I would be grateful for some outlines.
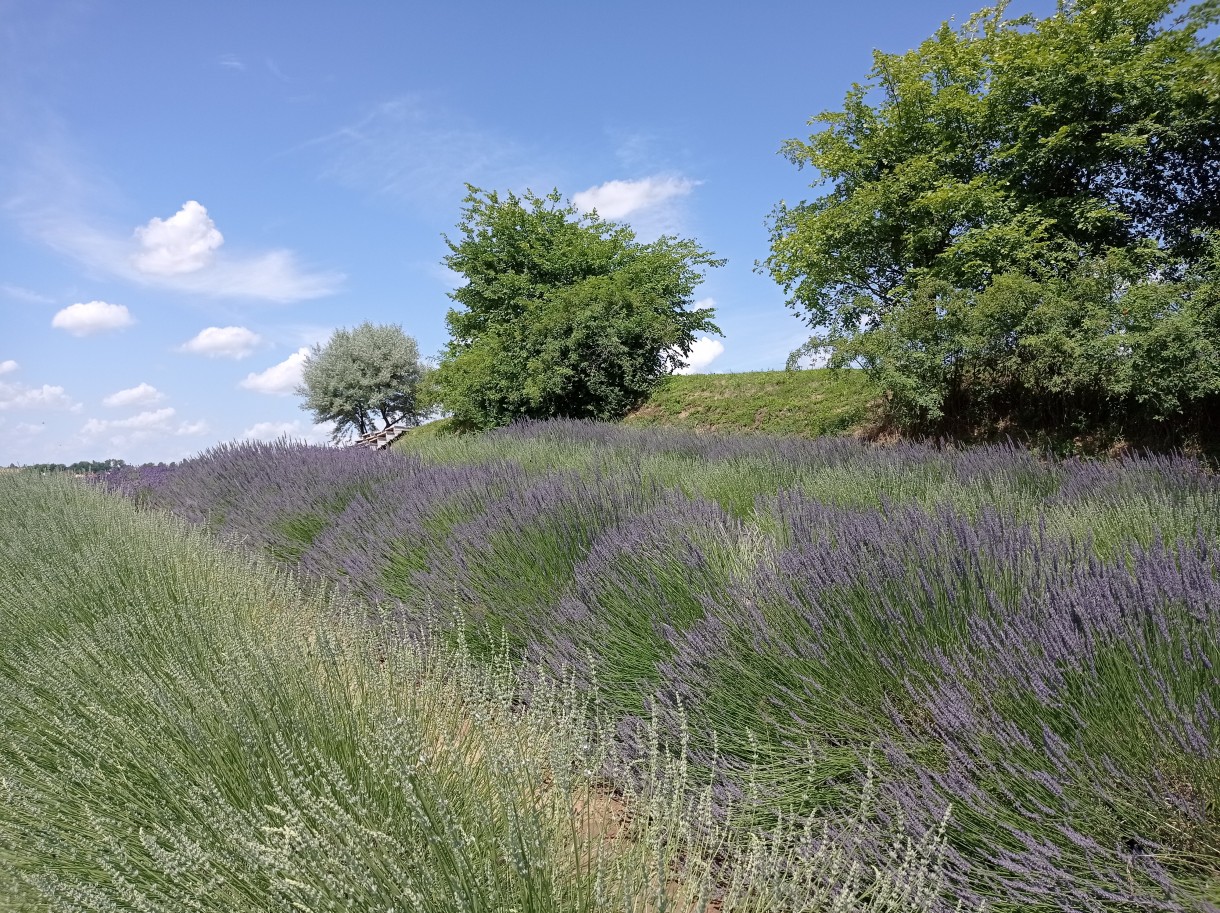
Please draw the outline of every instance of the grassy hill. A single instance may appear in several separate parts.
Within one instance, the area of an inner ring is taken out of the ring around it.
[[[863,424],[878,393],[861,371],[813,369],[798,371],[767,371],[668,377],[645,404],[625,418],[623,424],[639,426],[666,426],[691,430],[712,430],[724,432],[759,432],[783,435],[813,437],[848,432]],[[442,418],[406,432],[402,442],[452,433],[451,420]]]
[[[667,379],[645,405],[624,419],[627,425],[663,425],[695,430],[742,431],[813,437],[850,431],[864,422],[876,392],[861,371],[814,369],[798,371],[774,371],[676,376]]]

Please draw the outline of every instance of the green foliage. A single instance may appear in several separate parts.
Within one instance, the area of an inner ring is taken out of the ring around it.
[[[782,151],[798,167],[812,166],[829,192],[815,201],[775,207],[772,225],[772,253],[765,265],[791,295],[790,306],[838,336],[858,332],[929,278],[942,280],[957,288],[981,290],[998,274],[1014,271],[1041,277],[1113,248],[1135,248],[1152,238],[1177,255],[1193,259],[1204,251],[1197,230],[1220,226],[1220,168],[1214,151],[1220,139],[1220,51],[1205,31],[1220,15],[1215,3],[1199,3],[1173,21],[1174,0],[1074,0],[1046,19],[1004,17],[1006,3],[981,11],[957,31],[947,24],[916,49],[900,55],[877,52],[867,80],[849,91],[841,111],[824,111],[810,121],[822,128],[807,140],[789,140]]]
[[[956,31],[948,23],[916,49],[899,55],[877,52],[867,81],[852,87],[841,111],[822,112],[810,122],[822,128],[807,141],[790,140],[783,151],[798,167],[815,167],[827,192],[817,200],[775,208],[771,254],[765,265],[791,295],[789,305],[828,334],[813,341],[838,347],[833,364],[863,363],[886,391],[892,418],[905,425],[940,431],[1032,420],[1040,426],[1123,435],[1131,427],[1173,429],[1178,444],[1216,386],[1215,353],[1220,346],[1213,299],[1200,293],[1200,274],[1216,262],[1208,234],[1220,225],[1220,44],[1210,31],[1220,18],[1220,4],[1203,1],[1182,12],[1175,0],[1070,0],[1049,18],[1005,18],[1006,3],[981,11]]]
[[[469,428],[491,428],[522,417],[618,418],[645,399],[661,379],[683,363],[698,332],[718,332],[709,308],[691,308],[694,288],[703,280],[699,268],[723,265],[693,241],[667,237],[641,244],[628,226],[602,221],[595,213],[582,215],[555,191],[543,197],[528,191],[523,197],[470,187],[456,240],[448,239],[447,266],[467,279],[451,296],[460,307],[449,311],[447,321],[452,336],[436,373],[440,396],[457,425]]]
[[[19,468],[34,472],[54,472],[93,473],[104,472],[124,468],[127,464],[123,459],[110,458],[105,460],[81,460],[71,464],[53,463],[44,463],[30,464]]]
[[[0,480],[0,910],[9,913],[336,911],[385,909],[600,913],[634,910],[825,911],[833,900],[862,913],[927,911],[938,889],[943,830],[905,844],[910,852],[873,878],[852,862],[870,807],[809,852],[815,822],[788,821],[764,834],[736,834],[715,821],[689,826],[710,802],[709,783],[697,781],[686,756],[653,751],[627,775],[588,699],[559,682],[532,677],[528,707],[522,705],[520,671],[500,659],[488,666],[373,625],[363,610],[302,591],[295,581],[166,515],[150,513],[65,477],[13,473]],[[912,881],[929,888],[918,904],[901,890]],[[622,783],[612,798],[602,785],[608,770]]]
[[[375,430],[378,416],[385,427],[397,423],[418,424],[433,410],[422,384],[428,370],[420,358],[417,343],[397,325],[376,325],[366,322],[351,330],[337,329],[325,345],[315,345],[307,356],[298,393],[306,398],[301,407],[312,413],[315,422],[335,422],[334,439],[338,442],[353,432],[362,436]]]
[[[942,280],[925,279],[908,298],[895,305],[872,332],[853,335],[837,346],[834,362],[862,362],[887,392],[890,410],[904,423],[929,429],[945,418],[985,423],[1004,416],[1027,426],[1059,425],[1080,432],[1103,425],[1117,434],[1137,435],[1176,419],[1198,418],[1214,406],[1220,394],[1220,245],[1213,243],[1208,260],[1182,266],[1182,279],[1170,282],[1159,277],[1178,270],[1155,248],[1131,254],[1113,249],[1107,257],[1087,261],[1070,274],[1037,279],[1016,273],[1003,274],[981,291],[957,288]]]
[[[812,437],[847,432],[863,423],[878,392],[864,371],[814,369],[723,374],[676,375],[665,379],[642,406],[623,420],[628,425],[656,425],[723,432],[755,432]]]

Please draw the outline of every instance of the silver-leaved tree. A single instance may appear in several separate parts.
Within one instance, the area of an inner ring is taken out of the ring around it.
[[[338,442],[356,434],[361,436],[395,424],[419,425],[432,410],[432,404],[422,393],[424,379],[429,369],[420,357],[417,342],[397,325],[376,325],[366,322],[351,330],[337,329],[325,345],[315,345],[306,358],[297,393],[304,397],[302,408],[312,413],[315,422],[334,421],[333,440]]]

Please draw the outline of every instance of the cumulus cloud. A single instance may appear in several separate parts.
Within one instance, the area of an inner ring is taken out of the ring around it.
[[[147,383],[143,382],[136,386],[118,391],[105,397],[102,401],[105,406],[112,407],[127,407],[151,405],[161,401],[165,398],[163,393]]]
[[[676,198],[688,195],[698,183],[682,177],[657,175],[633,181],[613,180],[575,194],[572,198],[573,205],[581,211],[588,212],[595,209],[603,219],[621,219],[638,212],[649,210]]]
[[[222,357],[236,359],[244,358],[252,353],[261,340],[259,335],[244,327],[230,326],[226,327],[208,327],[201,331],[197,335],[180,346],[180,351],[216,358]]]
[[[18,370],[19,364],[15,360],[9,359],[8,360],[0,361],[0,375],[6,374]]]
[[[213,262],[215,252],[224,242],[224,238],[208,215],[206,208],[195,200],[185,202],[179,211],[166,220],[154,216],[146,225],[136,228],[134,234],[140,249],[132,258],[136,269],[143,273],[159,276],[175,276],[198,271]]]
[[[207,422],[203,420],[199,420],[194,422],[181,422],[174,432],[177,436],[193,436],[205,433],[209,427]]]
[[[170,406],[156,410],[142,412],[125,419],[107,420],[89,419],[82,428],[82,433],[92,435],[101,433],[113,429],[136,430],[145,430],[155,428],[163,429],[176,413],[175,409]]]
[[[61,310],[54,315],[51,325],[56,328],[62,329],[75,336],[85,336],[126,327],[135,322],[125,306],[98,301],[92,301],[85,303],[75,303]]]
[[[97,226],[80,213],[77,206],[63,203],[36,208],[13,207],[24,229],[50,246],[91,268],[128,281],[190,294],[287,302],[318,298],[331,294],[343,284],[344,275],[334,271],[311,271],[301,265],[294,251],[279,249],[240,255],[219,250],[224,239],[201,204],[191,200],[168,219],[154,218],[130,234]]]
[[[303,347],[283,361],[260,372],[249,374],[240,384],[242,388],[265,394],[286,395],[294,392],[301,382],[304,363],[310,351],[309,347]]]
[[[22,409],[65,410],[76,411],[81,408],[81,404],[74,401],[66,393],[62,386],[43,385],[39,387],[28,386],[18,383],[10,383],[0,382],[0,411],[12,409]]]
[[[720,341],[707,337],[701,337],[694,342],[690,351],[686,357],[687,365],[678,369],[673,373],[687,375],[700,373],[724,352],[724,346]]]
[[[128,441],[141,439],[154,433],[184,436],[200,434],[207,430],[207,423],[203,421],[188,422],[182,421],[175,423],[176,410],[172,407],[165,407],[155,410],[146,410],[128,418],[109,420],[90,419],[81,427],[82,434],[93,436],[116,431],[129,432],[138,432],[136,436],[123,438]]]
[[[294,439],[304,440],[310,443],[324,443],[329,441],[333,428],[333,423],[307,424],[299,420],[291,421],[269,421],[257,423],[244,431],[241,437],[245,440],[271,441],[285,436]]]

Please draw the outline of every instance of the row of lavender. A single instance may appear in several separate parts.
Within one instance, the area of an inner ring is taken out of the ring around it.
[[[128,493],[258,547],[418,623],[458,620],[487,651],[505,642],[547,668],[596,682],[627,740],[637,739],[654,713],[699,761],[717,766],[722,804],[754,803],[758,815],[827,812],[851,805],[869,768],[881,786],[875,853],[885,853],[889,826],[925,831],[953,805],[950,865],[958,897],[1021,910],[1207,909],[1220,867],[1220,688],[1220,558],[1215,547],[1220,481],[1183,459],[1132,459],[1110,464],[1044,463],[1013,447],[957,452],[910,446],[882,450],[843,440],[797,442],[637,432],[573,422],[517,427],[421,455],[255,444],[222,447],[177,467],[131,470],[111,480]],[[828,499],[820,487],[835,477],[855,480],[852,498]],[[1089,533],[1102,526],[1112,531],[1105,549]],[[1063,518],[1086,518],[1076,535]]]

